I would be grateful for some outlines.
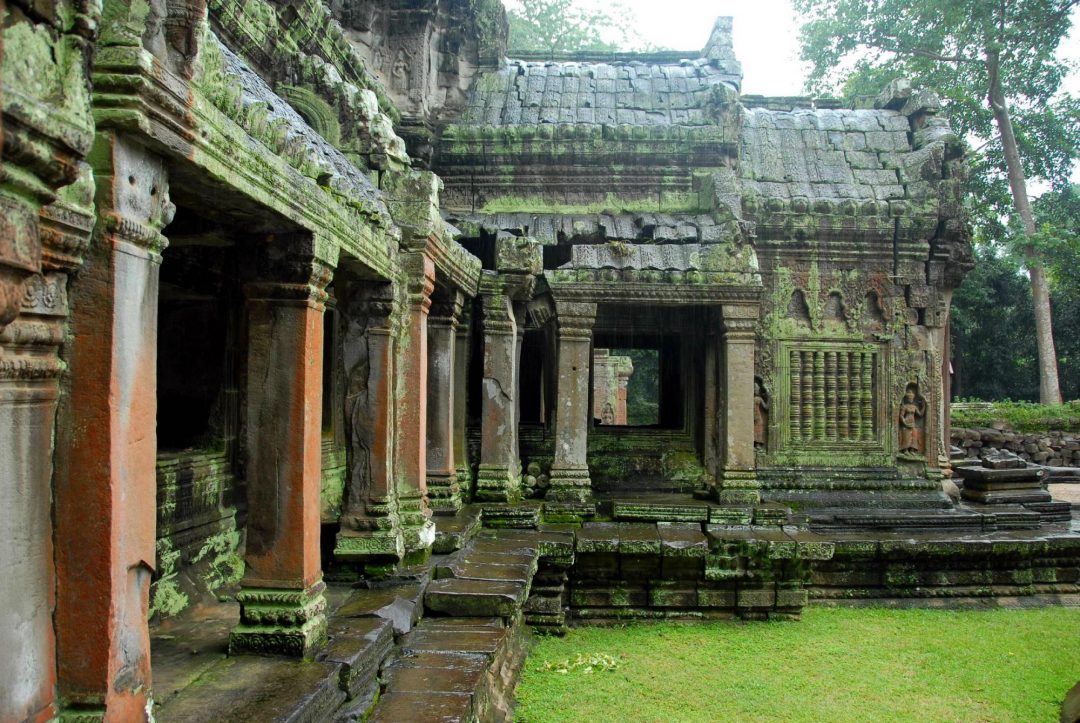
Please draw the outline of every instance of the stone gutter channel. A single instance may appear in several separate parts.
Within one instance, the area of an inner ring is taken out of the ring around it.
[[[970,605],[1080,604],[1080,523],[1076,520],[1023,528],[901,529],[811,531],[776,504],[736,510],[700,504],[643,505],[636,502],[613,512],[627,519],[571,525],[542,525],[530,511],[496,505],[467,507],[454,518],[441,518],[436,553],[427,563],[369,588],[330,583],[326,596],[331,610],[327,646],[313,661],[226,655],[228,633],[238,616],[234,603],[203,606],[151,629],[157,721],[501,721],[509,718],[531,631],[560,634],[572,623],[614,624],[629,620],[684,620],[797,618],[807,604]]]

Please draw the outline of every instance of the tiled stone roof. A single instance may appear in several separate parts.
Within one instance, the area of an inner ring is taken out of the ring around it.
[[[799,109],[787,112],[761,109],[746,109],[741,140],[741,173],[743,190],[767,197],[825,199],[875,199],[881,201],[904,198],[905,193],[898,170],[903,166],[903,156],[911,152],[909,120],[899,112],[887,110],[821,110]]]
[[[702,58],[665,64],[636,61],[610,63],[509,61],[503,69],[485,75],[475,84],[463,114],[457,122],[463,125],[526,125],[549,124],[604,125],[703,125],[714,123],[705,110],[713,88],[722,84],[734,91],[740,78]]]

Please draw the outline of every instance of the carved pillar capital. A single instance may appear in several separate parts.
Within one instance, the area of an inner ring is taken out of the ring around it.
[[[556,301],[555,307],[559,336],[560,340],[578,339],[587,341],[591,340],[593,327],[595,323],[597,304],[593,303]]]
[[[248,239],[244,245],[246,249],[244,273],[246,279],[244,290],[248,300],[270,300],[305,304],[322,312],[328,298],[326,289],[333,277],[333,266],[314,254],[312,237],[310,233],[300,232],[286,235],[273,235],[259,239]]]
[[[759,311],[756,305],[723,304],[721,322],[723,332],[723,337],[726,342],[736,342],[751,343],[756,340],[756,329]]]
[[[409,305],[419,305],[424,314],[429,311],[431,304],[431,297],[434,291],[435,283],[435,264],[431,257],[425,252],[418,251],[404,254],[403,267],[407,275],[406,284]]]
[[[464,295],[459,291],[453,290],[437,291],[432,299],[428,321],[429,329],[434,327],[449,328],[452,332],[456,330],[461,316],[464,303]]]

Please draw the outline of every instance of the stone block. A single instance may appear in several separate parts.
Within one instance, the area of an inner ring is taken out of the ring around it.
[[[642,581],[656,578],[660,576],[662,559],[659,553],[654,554],[624,554],[619,556],[620,578],[628,581]]]
[[[698,597],[697,606],[704,608],[735,609],[737,602],[737,594],[734,587],[716,588],[699,585],[697,592]]]
[[[649,605],[653,607],[666,608],[693,608],[697,606],[698,598],[696,586],[674,581],[658,581],[649,586]]]
[[[664,557],[677,557],[704,558],[708,550],[708,542],[706,536],[702,533],[700,524],[678,523],[666,523],[662,522],[657,524],[657,530],[661,539],[661,552]]]
[[[771,586],[767,588],[739,588],[737,595],[737,607],[741,609],[760,610],[774,607],[776,600],[776,592]]]

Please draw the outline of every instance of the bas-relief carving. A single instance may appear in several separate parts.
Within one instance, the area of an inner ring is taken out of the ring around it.
[[[902,458],[908,458],[921,459],[924,452],[924,434],[927,405],[919,390],[918,383],[908,383],[903,399],[900,404],[898,421],[899,453]]]
[[[391,299],[372,300],[355,289],[343,293],[339,307],[341,323],[341,355],[346,383],[344,412],[348,458],[348,474],[346,482],[346,501],[341,521],[343,526],[355,530],[374,529],[367,506],[373,495],[373,466],[377,435],[389,433],[384,409],[381,430],[378,416],[379,404],[377,384],[387,382],[376,377],[389,372],[383,368],[384,361],[373,356],[375,344],[392,344],[390,333],[390,319],[393,309]]]
[[[769,408],[768,395],[764,388],[762,380],[755,376],[754,413],[754,443],[755,447],[765,450],[767,446],[769,417]]]

